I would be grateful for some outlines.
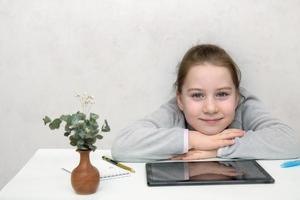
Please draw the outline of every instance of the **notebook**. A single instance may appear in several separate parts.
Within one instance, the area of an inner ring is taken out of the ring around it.
[[[98,169],[100,173],[101,181],[113,179],[126,177],[130,176],[131,173],[119,167],[112,164],[101,159],[96,159],[98,160],[93,160],[91,161],[93,166],[94,166]],[[78,163],[74,163],[74,165],[65,166],[62,168],[63,170],[69,172],[67,173],[71,173],[74,168],[78,165]]]

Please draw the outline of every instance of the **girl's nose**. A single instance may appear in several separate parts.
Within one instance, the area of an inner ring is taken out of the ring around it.
[[[213,114],[218,112],[218,108],[214,99],[210,98],[207,98],[204,102],[203,108],[203,112],[209,114]]]

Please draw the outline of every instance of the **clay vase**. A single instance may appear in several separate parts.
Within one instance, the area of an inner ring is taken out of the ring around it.
[[[96,192],[100,181],[100,174],[96,167],[95,167],[91,164],[89,154],[90,156],[90,150],[84,151],[77,150],[78,153],[79,151],[80,157],[80,162],[78,166],[72,171],[71,176],[71,180],[72,186],[76,193],[79,194],[91,194]]]

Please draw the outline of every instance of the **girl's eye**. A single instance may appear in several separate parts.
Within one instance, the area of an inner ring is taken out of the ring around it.
[[[229,93],[225,92],[219,92],[219,94],[218,92],[216,96],[222,98],[229,96]]]
[[[200,99],[204,98],[204,94],[202,93],[194,93],[190,96],[195,99]]]

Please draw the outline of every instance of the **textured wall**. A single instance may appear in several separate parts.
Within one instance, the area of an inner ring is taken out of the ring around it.
[[[70,148],[68,142],[61,131],[53,132],[43,126],[42,119],[43,115],[58,116],[62,113],[74,112],[80,107],[74,96],[76,92],[88,92],[96,97],[96,102],[93,111],[108,119],[112,127],[112,132],[107,134],[102,141],[97,143],[99,148],[109,148],[116,132],[127,124],[152,111],[173,95],[172,87],[176,72],[175,67],[186,50],[194,44],[203,43],[215,43],[227,49],[240,67],[243,74],[242,84],[261,98],[275,114],[299,131],[300,110],[299,106],[300,94],[300,55],[300,26],[300,1],[296,0],[277,1],[269,0],[248,0],[244,1],[234,0],[212,0],[208,1],[190,0],[118,0],[0,0],[0,129],[1,140],[0,151],[1,158],[0,167],[0,188],[4,186],[21,168],[38,148]]]

